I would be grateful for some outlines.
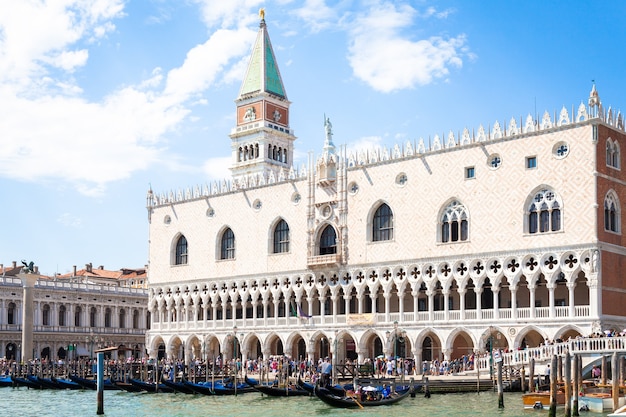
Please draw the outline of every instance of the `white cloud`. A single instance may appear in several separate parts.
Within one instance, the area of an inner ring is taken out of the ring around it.
[[[237,30],[229,30],[221,29],[217,31],[203,44],[195,47],[189,51],[183,65],[173,70],[168,74],[165,94],[171,96],[175,100],[180,101],[184,100],[196,92],[204,90],[215,81],[215,77],[222,72],[227,64],[232,60],[246,54],[255,38],[256,32],[244,27]]]
[[[80,228],[82,225],[82,221],[80,218],[73,215],[69,213],[63,213],[57,218],[57,222],[67,227]]]
[[[115,28],[114,20],[123,16],[123,0],[66,0],[41,2],[20,2],[0,3],[0,111],[4,115],[0,120],[0,176],[33,182],[63,181],[85,195],[98,196],[105,192],[108,183],[129,177],[133,172],[146,169],[155,162],[168,167],[185,164],[176,162],[178,156],[167,152],[167,134],[176,131],[189,114],[189,107],[198,102],[200,93],[216,83],[222,73],[229,74],[229,66],[248,53],[256,31],[242,25],[235,29],[221,29],[212,34],[206,42],[191,49],[182,64],[165,74],[161,68],[156,67],[146,79],[113,91],[96,103],[82,97],[83,89],[73,75],[77,68],[88,65],[89,49],[97,38],[104,36]],[[225,14],[234,13],[232,17],[250,10],[233,12],[229,6],[222,8],[220,20],[230,21]],[[224,164],[207,163],[209,173]],[[202,4],[220,6],[231,2],[208,2]],[[228,170],[221,170],[220,179],[229,175]],[[259,2],[238,2],[248,7]]]
[[[346,148],[347,155],[356,154],[362,152],[372,151],[383,148],[383,138],[379,136],[365,136],[357,139],[351,142],[347,143]]]
[[[316,33],[328,28],[332,26],[332,20],[336,17],[336,12],[325,4],[325,0],[306,0],[303,5],[303,6],[297,9],[293,10],[292,14],[303,20],[306,26],[310,28],[311,32]]]
[[[229,168],[231,165],[231,156],[227,157],[223,157],[211,158],[206,161],[203,166],[203,171],[207,176],[209,180],[214,181],[220,181],[231,177],[231,174]]]
[[[461,67],[466,40],[463,35],[448,39],[436,36],[420,40],[412,40],[402,34],[402,30],[410,26],[418,13],[408,5],[395,5],[389,2],[380,2],[375,4],[355,19],[349,32],[351,38],[348,58],[355,76],[368,84],[377,91],[389,92],[431,83],[434,79],[446,77],[449,73],[449,67]]]

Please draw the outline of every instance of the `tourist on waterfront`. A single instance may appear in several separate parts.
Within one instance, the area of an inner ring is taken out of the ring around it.
[[[332,370],[332,366],[329,360],[329,357],[326,357],[322,363],[321,368],[321,385],[324,387],[330,385],[330,377]]]

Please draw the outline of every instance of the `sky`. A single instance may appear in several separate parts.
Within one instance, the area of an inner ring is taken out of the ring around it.
[[[594,81],[605,108],[626,109],[626,2],[619,0],[479,0],[354,0],[0,0],[0,184],[3,233],[0,242],[0,263],[34,261],[42,274],[67,273],[88,263],[111,270],[144,267],[148,262],[148,220],[145,195],[150,188],[159,194],[229,178],[230,132],[235,125],[235,103],[259,24],[259,8],[264,7],[267,26],[291,108],[290,123],[295,135],[295,166],[303,165],[310,151],[319,156],[324,142],[324,114],[332,120],[335,145],[356,150],[402,144],[474,129],[549,111],[551,115],[586,102]]]

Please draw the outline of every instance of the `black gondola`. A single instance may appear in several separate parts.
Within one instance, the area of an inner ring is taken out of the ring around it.
[[[225,384],[221,381],[215,381],[215,385],[211,382],[195,383],[188,381],[183,381],[184,385],[190,388],[196,393],[206,395],[235,395],[253,392],[253,388],[247,384],[243,383],[238,383],[236,389],[231,381]]]
[[[321,400],[327,404],[337,408],[348,408],[367,407],[389,405],[394,404],[409,396],[411,390],[407,390],[402,393],[392,393],[390,397],[386,398],[378,398],[370,400],[363,400],[350,396],[339,397],[333,394],[327,389],[316,386],[314,391],[316,396]]]
[[[136,379],[129,379],[130,384],[147,392],[156,393],[173,393],[174,389],[166,385],[162,384],[157,384],[153,382],[146,382]]]
[[[339,385],[328,386],[326,387],[329,391],[335,395],[340,397],[345,396],[347,389],[352,389],[352,384],[343,387]],[[315,384],[306,382],[299,377],[297,382],[298,386],[305,390],[314,395]]]
[[[113,381],[113,384],[125,391],[134,393],[143,391],[143,389],[127,382],[121,381]]]
[[[0,387],[11,387],[15,385],[15,383],[10,375],[3,375],[1,376],[0,377]]]
[[[97,381],[93,379],[82,378],[75,375],[70,375],[70,380],[75,382],[87,389],[97,390]],[[104,379],[103,390],[121,390],[121,388],[117,386],[109,379]]]
[[[15,386],[22,387],[22,386],[27,387],[31,389],[43,389],[42,385],[36,382],[34,382],[26,378],[14,377],[12,377],[13,380],[15,384]]]
[[[69,379],[51,377],[51,378],[55,383],[59,385],[61,389],[65,389],[74,390],[85,389],[81,385]]]
[[[181,380],[181,382],[171,381],[163,378],[161,382],[165,385],[168,386],[178,393],[191,394],[195,394],[195,393],[190,387],[185,385]]]
[[[295,385],[291,386],[287,385],[284,387],[273,385],[269,385],[259,384],[253,385],[246,375],[245,379],[246,383],[252,387],[255,390],[269,396],[279,397],[300,396],[309,396],[312,394],[306,390]]]

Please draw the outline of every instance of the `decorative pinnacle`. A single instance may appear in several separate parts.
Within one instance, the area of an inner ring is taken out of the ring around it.
[[[259,17],[260,15],[261,20],[264,20],[265,16],[265,10],[264,8],[260,8],[259,13]]]

